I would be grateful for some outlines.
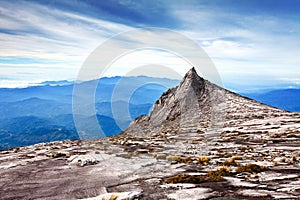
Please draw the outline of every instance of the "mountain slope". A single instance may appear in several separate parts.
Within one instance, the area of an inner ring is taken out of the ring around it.
[[[153,107],[149,116],[144,115],[134,120],[124,132],[131,135],[144,133],[142,134],[149,135],[150,133],[167,132],[179,133],[188,132],[192,133],[201,132],[206,132],[208,137],[210,133],[212,134],[216,134],[228,119],[236,119],[237,115],[240,121],[247,119],[258,118],[262,119],[267,116],[285,112],[273,107],[262,104],[258,102],[231,92],[212,83],[198,76],[197,73],[193,67],[185,76],[178,86],[167,91],[158,99]]]

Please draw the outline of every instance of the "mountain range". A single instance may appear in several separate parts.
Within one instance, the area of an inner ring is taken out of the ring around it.
[[[68,139],[79,139],[73,118],[72,103],[73,87],[74,83],[66,81],[60,81],[58,82],[45,82],[38,86],[11,89],[3,88],[0,89],[0,149],[5,149],[25,145],[29,145],[41,142],[45,142]],[[171,87],[178,83],[178,81],[169,79],[139,76],[137,77],[119,77],[103,78],[96,80],[80,83],[81,84],[91,85],[98,81],[98,86],[95,93],[96,103],[95,107],[98,120],[105,134],[108,136],[116,134],[122,131],[120,127],[127,127],[131,120],[118,119],[119,125],[116,124],[112,109],[113,108],[115,113],[123,107],[128,108],[130,114],[129,119],[133,119],[143,114],[148,114],[153,104],[165,89],[165,86]],[[130,88],[138,86],[133,93],[129,103],[123,93],[113,96],[113,93],[116,86],[123,92]],[[124,113],[118,113],[118,117],[124,115]],[[93,116],[84,116],[85,120]],[[118,85],[119,81],[122,81],[122,85]]]
[[[164,199],[187,200],[210,199],[216,200],[223,199],[289,199],[298,200],[300,195],[300,156],[299,152],[300,126],[300,113],[293,113],[270,106],[232,92],[208,81],[198,75],[195,69],[191,69],[177,86],[168,89],[156,100],[148,115],[143,115],[133,120],[128,127],[121,133],[110,137],[82,140],[67,140],[52,142],[47,142],[0,151],[0,191],[6,191],[1,194],[0,199],[77,199],[94,200],[101,199],[130,200],[143,199],[151,200]],[[37,121],[38,124],[47,124],[47,121]]]
[[[5,149],[25,145],[29,145],[41,142],[69,139],[78,139],[72,113],[72,99],[74,82],[64,81],[50,81],[42,83],[40,86],[34,86],[26,88],[13,88],[15,89],[0,88],[0,149]],[[179,81],[165,78],[157,78],[141,76],[135,77],[121,77],[101,78],[98,83],[95,98],[96,103],[95,107],[98,120],[106,136],[113,135],[119,133],[130,124],[130,120],[118,119],[118,124],[116,124],[116,116],[113,115],[112,109],[124,112],[121,108],[125,107],[129,109],[130,119],[134,119],[142,115],[149,114],[152,106],[157,100],[160,95],[166,90],[165,86],[172,87],[176,85]],[[300,111],[300,89],[286,89],[284,90],[278,90],[262,93],[246,93],[241,95],[249,97],[263,103],[288,111]],[[129,89],[139,85],[143,86],[136,88],[128,103],[126,96]],[[116,87],[122,92],[117,95],[113,96],[113,92]],[[83,84],[94,84],[95,80],[82,83]],[[123,116],[127,113],[118,113],[118,116]],[[93,116],[83,116],[87,119]],[[122,85],[118,84],[122,79]],[[159,119],[159,116],[154,118]]]
[[[300,112],[300,89],[277,89],[279,90],[274,90],[262,93],[253,93],[243,94],[245,95],[256,100],[275,107],[281,108],[281,109],[293,112]]]

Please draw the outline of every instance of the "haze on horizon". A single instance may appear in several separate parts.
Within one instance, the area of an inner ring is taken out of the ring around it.
[[[75,80],[80,67],[89,54],[104,41],[117,34],[137,28],[153,27],[166,28],[183,34],[195,41],[206,51],[216,66],[223,81],[224,86],[231,89],[243,91],[265,88],[300,88],[300,82],[300,2],[296,0],[254,0],[250,1],[244,0],[239,1],[229,0],[173,1],[169,0],[161,2],[144,0],[140,1],[115,0],[107,1],[58,1],[18,0],[14,1],[4,0],[0,2],[0,35],[1,39],[0,52],[0,87],[20,87],[45,81],[70,80]],[[191,67],[178,58],[165,52],[151,51],[138,51],[123,57],[113,64],[106,76],[126,75],[133,67],[144,65],[160,65],[172,68],[182,75]]]

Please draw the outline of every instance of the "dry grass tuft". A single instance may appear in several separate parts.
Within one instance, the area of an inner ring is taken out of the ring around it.
[[[287,135],[287,138],[296,138],[298,136],[294,133],[291,133]]]
[[[118,195],[116,194],[112,194],[109,199],[110,200],[116,200],[118,197]]]
[[[236,172],[239,173],[245,172],[254,173],[259,173],[267,170],[267,168],[263,166],[261,166],[254,164],[249,164],[245,166],[240,166],[237,170]]]
[[[207,182],[209,180],[208,176],[192,175],[184,174],[180,174],[163,180],[163,182],[169,184],[186,183],[201,184],[199,183]],[[210,179],[216,180],[220,180],[220,177],[216,177],[212,178],[213,177],[211,174]]]
[[[235,156],[226,161],[221,165],[226,166],[239,166],[240,164],[235,161],[237,160],[241,160],[242,159],[241,156]]]
[[[169,161],[181,163],[190,163],[188,164],[194,163],[196,164],[207,165],[210,160],[210,158],[206,157],[187,157],[176,155],[169,155],[165,158]]]
[[[166,159],[167,155],[162,153],[157,153],[156,152],[152,153],[153,156],[158,159]]]
[[[216,171],[209,171],[205,176],[199,175],[180,174],[163,180],[164,183],[171,184],[184,183],[188,183],[199,184],[205,182],[215,182],[224,181],[223,176],[227,176],[230,175],[230,171],[226,168],[222,168]]]
[[[58,152],[53,152],[46,154],[47,157],[54,158],[64,157],[68,156],[64,153]]]
[[[206,157],[201,157],[197,159],[198,163],[200,164],[207,165],[210,160],[210,158]]]
[[[13,151],[14,153],[18,153],[21,149],[18,147],[14,148]]]
[[[171,161],[177,161],[178,162],[182,159],[181,156],[175,155],[168,155],[167,157],[166,155],[166,160]]]
[[[296,154],[293,154],[292,157],[292,161],[295,162],[297,161],[297,157]]]

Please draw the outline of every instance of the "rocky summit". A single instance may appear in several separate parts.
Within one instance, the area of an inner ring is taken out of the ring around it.
[[[79,141],[63,141],[39,144],[0,151],[0,199],[99,199],[103,200],[140,199],[180,199],[184,200],[213,199],[300,199],[300,113],[287,112],[246,98],[222,88],[198,76],[195,69],[191,69],[185,76],[178,86],[167,91],[157,100],[149,116],[142,116],[135,119],[123,133],[110,137],[98,139]]]

